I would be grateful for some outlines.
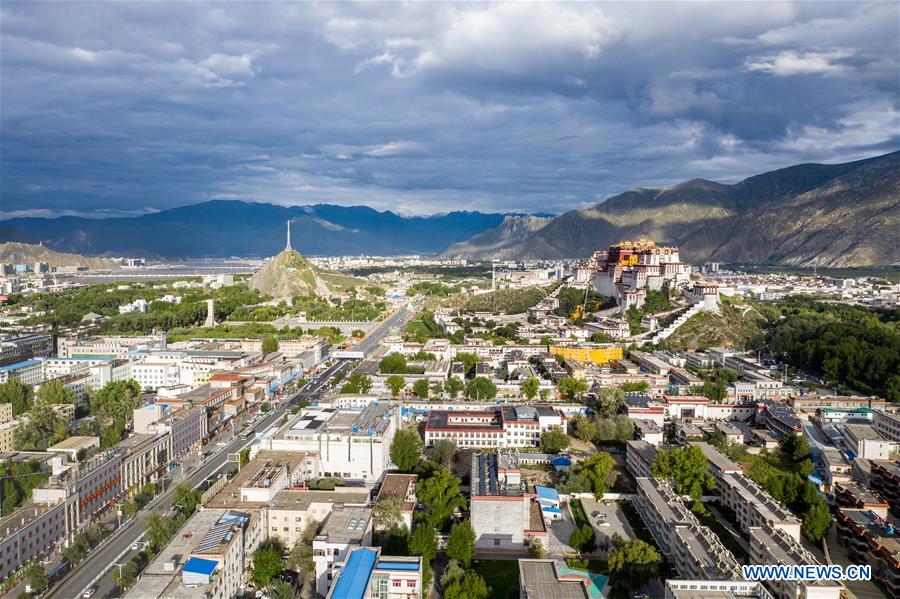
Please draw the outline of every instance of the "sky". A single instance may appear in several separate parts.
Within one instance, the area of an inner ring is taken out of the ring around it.
[[[419,214],[466,210],[556,213],[588,205],[634,187],[660,187],[699,177],[727,182],[801,162],[843,162],[900,150],[900,2],[493,3],[344,3],[4,2],[0,6],[0,218],[67,215],[106,216],[137,214],[215,199],[234,199],[286,205],[332,203]]]

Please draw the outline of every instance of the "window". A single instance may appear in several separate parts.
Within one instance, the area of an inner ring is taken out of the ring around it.
[[[499,539],[494,539],[494,545],[496,546],[500,546],[500,539],[498,538]]]

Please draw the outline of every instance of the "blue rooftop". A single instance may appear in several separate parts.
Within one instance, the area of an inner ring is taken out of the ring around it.
[[[535,489],[539,499],[543,499],[547,500],[558,501],[560,500],[559,494],[557,490],[553,488],[540,486],[536,486]]]
[[[393,570],[416,571],[419,569],[419,562],[405,561],[379,561],[377,564],[377,568],[383,570]]]
[[[7,371],[32,366],[41,363],[41,360],[31,359],[20,362],[15,363],[0,367],[0,371]]]
[[[352,551],[336,582],[331,594],[332,599],[362,599],[372,570],[376,561],[377,552],[370,549],[361,548]]]
[[[219,562],[214,560],[192,557],[184,564],[183,572],[198,574],[206,576],[210,576],[214,571]]]

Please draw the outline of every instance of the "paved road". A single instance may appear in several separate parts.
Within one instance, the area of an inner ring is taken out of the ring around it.
[[[133,520],[116,531],[113,536],[85,559],[64,579],[47,593],[48,599],[72,599],[78,597],[103,572],[113,567],[116,562],[123,563],[134,553],[130,548],[134,542],[142,537],[147,514],[151,511],[165,513],[171,509],[171,497],[177,485],[173,485],[152,503],[138,513]],[[253,430],[261,432],[278,423],[289,408],[299,401],[316,401],[328,387],[330,380],[340,372],[344,373],[355,363],[351,360],[339,360],[320,373],[291,398],[253,426]],[[186,477],[186,481],[194,487],[198,486],[225,466],[228,454],[237,453],[253,442],[252,436],[247,439],[234,438],[206,459],[195,472]],[[401,308],[369,333],[356,347],[368,355],[392,328],[404,326],[412,316],[405,306]],[[106,573],[99,579],[97,597],[111,596],[114,591],[110,574]]]

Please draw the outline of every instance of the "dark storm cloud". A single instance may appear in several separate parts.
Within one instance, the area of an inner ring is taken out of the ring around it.
[[[803,161],[844,161],[898,149],[898,68],[900,7],[895,3],[713,3],[491,4],[61,3],[3,2],[0,34],[2,179],[0,214],[132,214],[221,197],[288,204],[326,202],[368,205],[412,214],[458,209],[563,211],[636,186],[662,186],[698,176],[727,181]]]

